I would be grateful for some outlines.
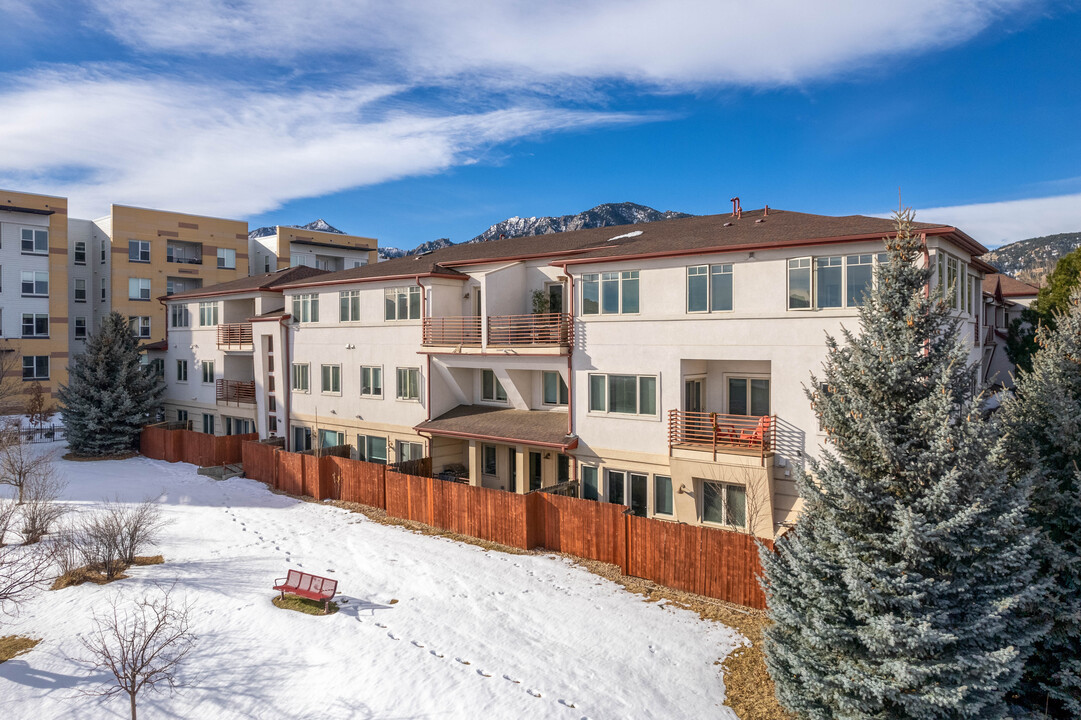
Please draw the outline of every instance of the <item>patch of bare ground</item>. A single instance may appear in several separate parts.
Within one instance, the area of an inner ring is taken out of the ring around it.
[[[7,636],[0,636],[0,664],[34,648],[41,640],[23,636],[13,635]]]
[[[278,608],[290,610],[306,614],[319,616],[332,615],[338,611],[339,607],[337,603],[333,601],[329,601],[329,612],[324,613],[324,605],[323,601],[317,601],[285,593],[284,599],[280,596],[275,596],[271,602]]]
[[[107,577],[102,566],[98,564],[87,565],[58,576],[49,589],[57,590],[82,584],[87,582],[102,585],[129,577],[124,571],[130,567],[154,565],[165,563],[162,555],[154,556],[137,556],[131,564],[123,568],[111,578]]]

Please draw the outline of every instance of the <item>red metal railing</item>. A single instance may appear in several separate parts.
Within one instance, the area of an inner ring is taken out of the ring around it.
[[[216,382],[216,401],[218,402],[255,405],[255,381],[245,381],[218,379]]]
[[[478,316],[453,316],[449,317],[424,317],[422,323],[422,345],[452,345],[481,346],[482,328],[482,319]]]
[[[219,349],[250,349],[253,343],[252,327],[251,323],[232,323],[230,324],[219,324],[217,327],[217,344]]]
[[[669,448],[677,446],[711,449],[715,460],[717,452],[732,449],[758,451],[764,460],[765,453],[774,447],[774,436],[776,425],[776,416],[753,416],[669,410]]]
[[[561,345],[569,345],[571,340],[571,319],[568,313],[546,313],[542,314],[500,316],[489,316],[488,321],[488,344],[500,346]]]

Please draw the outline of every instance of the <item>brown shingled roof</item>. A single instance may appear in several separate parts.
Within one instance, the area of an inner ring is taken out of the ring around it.
[[[460,405],[436,418],[417,425],[415,430],[436,435],[528,444],[569,450],[577,445],[577,438],[567,436],[567,417],[565,413],[557,412],[519,410],[469,405]]]
[[[982,287],[983,292],[994,295],[998,289],[1003,297],[1024,297],[1037,296],[1039,288],[1009,275],[1000,273],[986,275],[983,280]]]
[[[261,291],[266,290],[280,290],[281,286],[302,281],[321,275],[327,275],[328,271],[306,266],[297,266],[274,272],[251,276],[167,296],[162,298],[171,300]]]

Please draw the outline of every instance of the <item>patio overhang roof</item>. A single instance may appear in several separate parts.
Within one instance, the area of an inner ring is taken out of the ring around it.
[[[578,437],[566,435],[567,419],[565,414],[561,412],[516,410],[474,405],[460,405],[440,416],[415,426],[415,430],[433,435],[511,444],[519,444],[556,449],[562,451],[574,449],[578,444]]]

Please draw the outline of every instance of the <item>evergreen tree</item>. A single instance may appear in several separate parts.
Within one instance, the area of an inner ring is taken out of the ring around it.
[[[103,456],[129,452],[136,448],[140,430],[160,406],[165,385],[159,376],[141,363],[137,342],[123,316],[115,311],[105,318],[99,330],[88,338],[85,353],[78,355],[69,371],[69,384],[60,388],[61,413],[69,446],[73,454],[81,456]]]
[[[927,297],[929,270],[919,265],[923,243],[912,233],[912,212],[897,214],[897,237],[886,238],[888,261],[877,268],[875,285],[860,311],[860,335],[843,330],[843,345],[830,336],[823,378],[813,377],[808,395],[832,445],[797,473],[797,484],[805,504],[796,529],[776,543],[776,553],[761,549],[771,624],[765,632],[767,664],[782,704],[801,718],[1000,718],[1005,712],[1004,691],[1016,681],[1036,631],[1023,612],[1041,596],[1030,561],[1034,535],[1025,524],[1026,485],[1008,481],[993,427],[981,419],[968,347],[940,293]]]
[[[1007,428],[1006,441],[1017,476],[1033,475],[1029,520],[1040,532],[1036,556],[1039,574],[1050,583],[1047,601],[1040,605],[1043,618],[1051,624],[1048,633],[1038,641],[1025,669],[1020,689],[1023,703],[1040,713],[1049,707],[1057,718],[1081,718],[1081,290],[1075,289],[1064,312],[1057,315],[1054,329],[1043,325],[1037,337],[1041,347],[1034,356],[1031,372],[1019,372],[1014,396],[1003,408]]]

